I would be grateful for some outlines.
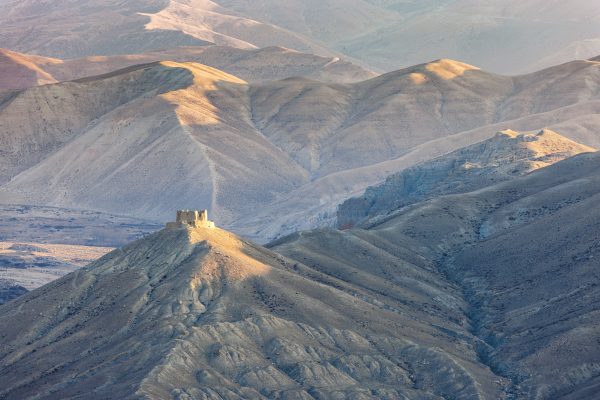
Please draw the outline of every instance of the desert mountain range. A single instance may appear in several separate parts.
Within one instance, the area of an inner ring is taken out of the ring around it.
[[[37,0],[1,0],[0,5],[0,46],[26,53],[59,58],[77,58],[89,56],[127,54],[183,46],[198,46],[212,44],[248,49],[279,46],[324,56],[344,56],[385,72],[439,58],[459,59],[497,73],[510,74],[528,72],[575,59],[587,59],[600,53],[600,7],[597,2],[586,0],[559,1],[525,0],[516,1],[430,0],[267,0],[259,2],[232,0],[130,0],[125,2],[114,0],[45,1]]]
[[[0,0],[0,399],[321,400],[454,400],[596,400],[600,391],[599,309],[600,207],[600,2],[585,0],[476,0]],[[217,227],[205,221],[206,213],[179,212],[175,210],[206,210]]]
[[[600,87],[600,61],[575,61],[527,75],[510,77],[488,73],[474,66],[451,60],[440,60],[353,83],[326,83],[303,77],[252,83],[214,68],[195,63],[159,62],[133,66],[103,75],[25,89],[0,91],[0,137],[5,155],[0,166],[0,199],[3,203],[44,205],[94,210],[162,221],[168,220],[174,208],[194,208],[205,204],[222,226],[263,242],[297,230],[335,223],[335,207],[349,197],[382,180],[391,173],[485,139],[506,128],[534,132],[545,126],[575,141],[594,148],[600,145],[597,130]]]

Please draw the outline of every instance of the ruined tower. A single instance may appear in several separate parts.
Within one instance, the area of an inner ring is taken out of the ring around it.
[[[176,221],[167,223],[167,228],[181,228],[185,227],[192,228],[214,228],[214,222],[208,219],[208,210],[202,210],[200,211],[196,210],[178,210],[176,216]]]

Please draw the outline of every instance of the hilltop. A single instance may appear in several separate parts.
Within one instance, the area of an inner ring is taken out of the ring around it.
[[[387,398],[439,398],[455,394],[467,398],[498,395],[501,387],[487,367],[478,365],[472,338],[462,323],[460,295],[419,262],[397,266],[429,279],[428,286],[403,292],[388,285],[389,293],[376,293],[359,284],[333,278],[318,267],[295,262],[217,228],[169,228],[108,254],[93,264],[0,307],[0,336],[5,344],[1,349],[0,396],[6,397],[135,398],[290,398],[370,397]],[[432,300],[445,290],[448,303]],[[385,285],[377,272],[371,278],[379,285]]]

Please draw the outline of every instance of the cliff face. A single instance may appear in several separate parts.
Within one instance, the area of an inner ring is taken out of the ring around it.
[[[499,132],[495,137],[436,158],[387,177],[384,183],[368,188],[362,196],[349,199],[340,205],[337,212],[337,225],[341,228],[352,227],[371,218],[420,201],[442,195],[470,192],[535,170],[580,153],[594,151],[595,149],[572,141],[556,133],[546,129],[534,134],[520,134],[510,130]]]

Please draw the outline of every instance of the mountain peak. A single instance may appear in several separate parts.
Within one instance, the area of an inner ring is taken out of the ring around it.
[[[424,64],[424,69],[434,74],[438,77],[445,80],[449,80],[464,75],[467,71],[471,71],[480,70],[480,68],[474,66],[469,64],[454,60],[450,59],[439,59],[429,63]]]

